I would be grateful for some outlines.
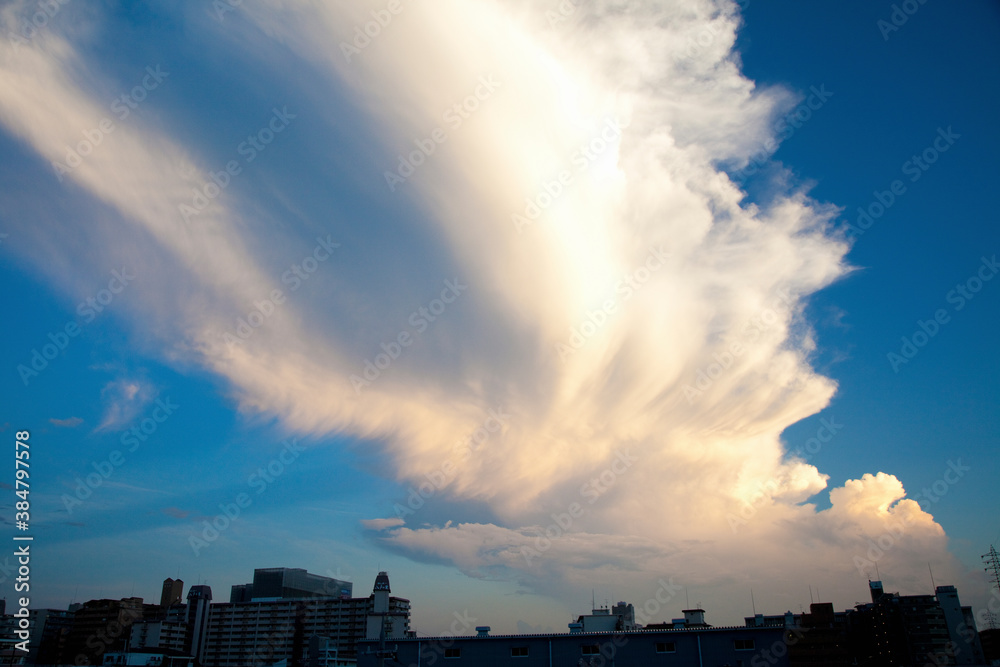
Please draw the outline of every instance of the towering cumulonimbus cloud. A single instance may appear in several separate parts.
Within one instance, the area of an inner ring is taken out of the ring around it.
[[[179,364],[197,364],[225,379],[243,411],[277,417],[300,434],[342,433],[380,443],[399,477],[413,482],[419,502],[386,502],[386,514],[367,524],[373,538],[406,554],[452,563],[471,576],[517,580],[534,589],[560,596],[598,575],[637,590],[669,571],[723,601],[727,587],[745,579],[789,580],[821,569],[832,582],[857,582],[882,557],[897,564],[901,581],[930,560],[957,573],[941,529],[890,474],[867,475],[830,492],[831,508],[820,511],[806,501],[827,487],[828,478],[781,443],[783,429],[827,406],[836,386],[808,364],[815,343],[804,310],[809,296],[845,275],[847,244],[833,225],[838,209],[774,182],[769,200],[751,204],[728,173],[776,144],[775,122],[797,102],[795,92],[757,86],[742,75],[733,42],[741,19],[733,2],[525,2],[460,1],[333,4],[262,0],[206,10],[190,2],[172,10],[207,47],[203,77],[222,82],[231,67],[255,68],[254,109],[227,122],[273,131],[255,164],[237,141],[195,141],[198,132],[150,113],[122,121],[81,165],[61,175],[89,201],[78,214],[94,222],[84,233],[64,221],[44,219],[44,232],[74,228],[66,243],[40,241],[35,261],[72,295],[76,275],[96,275],[123,257],[138,268],[127,317],[135,343]],[[51,26],[28,42],[0,45],[0,117],[4,128],[44,162],[56,161],[107,113],[101,91],[113,88],[77,46],[102,27],[98,9],[80,9],[89,19],[76,33]],[[468,500],[480,501],[491,516],[442,525],[421,515],[425,502],[458,509]],[[229,162],[237,164],[223,187],[208,187]],[[93,251],[84,259],[71,250],[80,242]],[[19,5],[4,9],[10,26]]]

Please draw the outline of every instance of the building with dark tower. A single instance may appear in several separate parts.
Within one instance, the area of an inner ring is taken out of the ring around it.
[[[316,597],[332,597],[351,598],[354,585],[350,582],[312,574],[301,568],[259,568],[254,570],[253,583],[232,586],[230,602],[244,602]]]
[[[183,603],[183,580],[168,578],[164,580],[160,600],[160,606],[165,607]]]
[[[385,571],[380,571],[377,576],[373,588],[373,599],[372,610],[368,613],[366,621],[366,638],[377,640],[381,638],[406,638],[409,627],[409,609],[393,609],[390,603],[390,596],[391,590],[388,575]]]
[[[185,649],[186,654],[195,658],[197,664],[204,664],[205,652],[211,613],[212,592],[210,587],[206,585],[195,585],[190,588],[188,595],[188,601],[185,620],[188,634]]]

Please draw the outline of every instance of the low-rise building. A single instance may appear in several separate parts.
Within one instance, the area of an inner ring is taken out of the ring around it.
[[[420,665],[442,665],[488,667],[495,665],[529,667],[549,667],[557,665],[725,665],[749,667],[760,664],[778,667],[789,665],[786,630],[780,627],[699,627],[670,630],[646,630],[525,635],[481,635],[465,637],[427,637],[400,639],[385,642],[385,651],[393,662],[385,664]],[[379,667],[379,642],[366,640],[359,643],[358,667]]]

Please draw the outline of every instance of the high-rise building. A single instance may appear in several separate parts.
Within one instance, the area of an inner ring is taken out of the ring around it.
[[[986,664],[984,653],[976,628],[974,617],[971,607],[961,605],[956,587],[950,586],[936,586],[935,597],[943,612],[953,651],[953,656],[957,665],[975,665]]]
[[[384,619],[392,636],[406,636],[409,632],[410,600],[390,596],[388,576],[381,572],[377,578],[372,595],[366,598],[353,598],[318,594],[303,596],[300,588],[291,587],[292,596],[278,599],[256,599],[257,570],[255,574],[253,601],[212,605],[204,662],[207,667],[261,667],[285,660],[289,666],[306,664],[318,657],[312,654],[317,651],[349,660],[356,658],[356,643],[365,638],[374,619],[374,631],[377,638],[379,630],[378,621]],[[330,590],[330,586],[321,584],[320,591]],[[300,584],[304,579],[292,579]]]
[[[260,601],[314,597],[340,597],[351,598],[353,583],[313,574],[299,568],[259,568],[254,570],[254,578],[252,583],[232,586],[231,602]]]
[[[29,657],[28,662],[41,665],[51,665],[72,662],[72,656],[63,658],[68,637],[72,629],[74,613],[66,610],[37,609],[30,612],[32,632],[31,640],[29,644]]]
[[[154,652],[192,656],[203,667],[262,667],[283,661],[290,667],[330,667],[352,661],[356,654],[356,643],[366,636],[372,617],[377,638],[379,630],[378,620],[384,620],[390,637],[403,637],[409,634],[410,601],[391,596],[387,574],[379,573],[371,597],[351,598],[352,583],[311,574],[301,569],[271,568],[255,570],[254,582],[233,587],[230,603],[211,603],[212,595],[209,586],[192,586],[188,594],[188,605],[159,608],[133,627],[129,646],[133,651]]]
[[[160,600],[160,606],[165,607],[172,605],[183,603],[183,580],[168,578],[164,580]]]
[[[195,585],[190,588],[188,595],[188,601],[185,620],[188,634],[186,638],[185,651],[187,655],[194,657],[197,663],[204,664],[205,646],[210,621],[212,593],[210,587],[206,585]]]
[[[233,585],[231,588],[230,603],[246,602],[250,602],[252,598],[253,583],[248,583],[244,584]]]
[[[938,586],[934,595],[902,595],[884,592],[881,581],[870,582],[873,603],[858,605],[849,617],[851,652],[859,662],[872,662],[889,667],[897,665],[926,664],[974,665],[984,663],[983,653],[971,608],[961,606],[955,586]]]
[[[833,603],[820,602],[810,604],[810,612],[796,616],[792,625],[794,641],[789,643],[788,653],[791,665],[798,665],[814,667],[847,667],[853,664],[848,645],[848,620],[849,612],[835,612]]]

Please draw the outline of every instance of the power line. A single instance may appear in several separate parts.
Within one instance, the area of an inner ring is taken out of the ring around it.
[[[981,557],[986,565],[985,569],[988,574],[988,582],[1000,589],[1000,555],[992,544],[989,552]],[[987,618],[991,629],[997,629],[997,617],[995,613],[987,611]]]

